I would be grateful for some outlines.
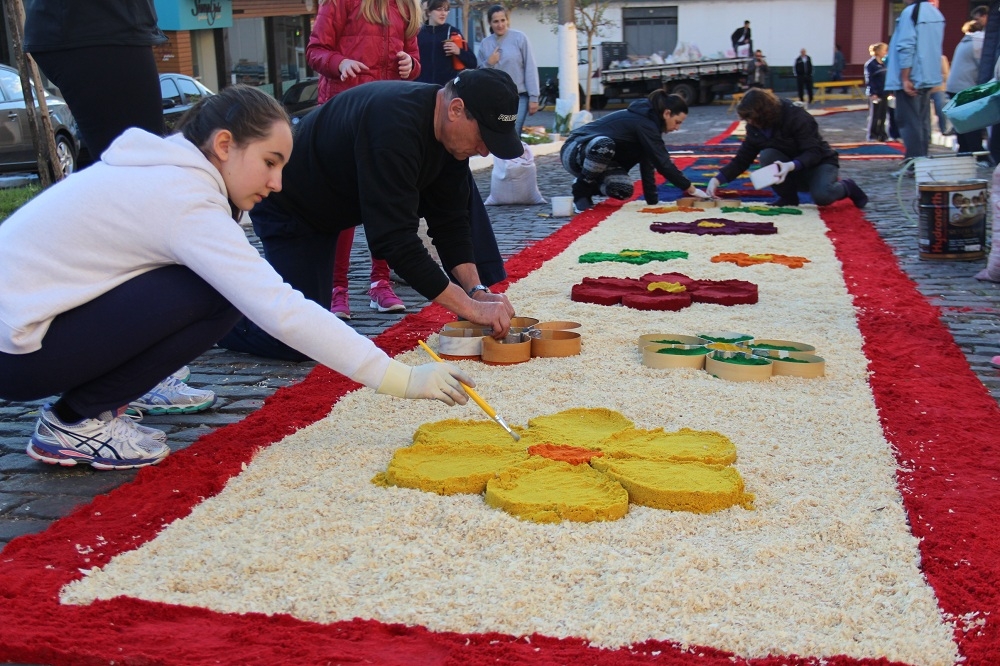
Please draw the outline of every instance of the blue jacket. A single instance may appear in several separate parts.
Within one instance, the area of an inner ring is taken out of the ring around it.
[[[438,26],[424,25],[417,36],[421,68],[421,72],[416,80],[422,82],[443,85],[457,74],[453,64],[452,57],[445,54],[443,48],[443,43],[455,35],[461,36],[460,32],[448,23]],[[463,49],[457,56],[467,69],[474,69],[478,66],[475,54],[468,49]]]
[[[889,91],[897,91],[903,89],[900,73],[902,69],[910,68],[910,78],[917,89],[935,88],[943,83],[943,78],[941,62],[943,53],[943,42],[945,19],[939,10],[926,0],[919,0],[903,9],[897,21],[895,30],[890,41],[886,62],[887,66],[885,89]],[[919,19],[914,24],[913,15],[919,6]]]
[[[871,57],[865,64],[864,72],[864,76],[866,84],[866,93],[868,96],[875,95],[883,98],[885,89],[886,67],[884,63],[878,61],[875,57]]]

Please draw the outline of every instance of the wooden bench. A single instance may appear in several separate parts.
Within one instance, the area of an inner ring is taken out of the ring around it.
[[[830,99],[865,99],[863,79],[848,79],[850,80],[830,81],[817,82],[813,84],[814,92],[814,101],[826,101]],[[832,89],[837,89],[839,88],[846,89],[848,93],[831,93]]]

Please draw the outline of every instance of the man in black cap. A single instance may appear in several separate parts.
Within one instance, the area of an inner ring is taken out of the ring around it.
[[[471,322],[492,328],[496,337],[506,336],[514,310],[505,295],[491,293],[481,282],[470,224],[470,195],[472,180],[467,158],[491,153],[505,160],[521,156],[524,149],[515,131],[518,103],[518,91],[508,75],[497,69],[465,70],[444,86],[402,81],[374,81],[341,93],[304,118],[296,131],[291,157],[284,169],[282,190],[261,201],[250,213],[255,231],[262,241],[265,258],[290,285],[327,309],[331,301],[333,266],[337,235],[342,229],[363,224],[372,256],[387,260],[396,272],[419,293]],[[301,355],[244,318],[219,344],[223,347],[275,358],[302,360]],[[419,218],[426,218],[428,231],[450,279],[432,259],[418,234]]]

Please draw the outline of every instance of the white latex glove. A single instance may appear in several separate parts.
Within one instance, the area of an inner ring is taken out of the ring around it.
[[[436,399],[450,406],[467,403],[469,398],[460,384],[463,383],[471,387],[475,386],[474,381],[457,367],[447,363],[432,362],[413,367],[392,361],[377,391],[380,393],[408,399]]]
[[[709,194],[702,190],[697,188],[693,188],[692,196],[702,199],[707,199],[711,198]]]
[[[795,163],[790,161],[788,162],[779,162],[775,163],[779,170],[776,178],[774,182],[776,185],[784,182],[788,174],[792,172],[795,168]]]
[[[719,180],[715,177],[710,179],[705,192],[709,198],[716,198],[716,192],[720,185]]]

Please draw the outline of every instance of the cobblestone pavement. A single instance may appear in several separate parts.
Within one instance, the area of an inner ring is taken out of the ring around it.
[[[901,265],[931,302],[941,308],[942,316],[973,369],[995,398],[1000,399],[1000,372],[989,367],[989,358],[1000,353],[1000,286],[971,278],[986,262],[928,261],[918,258],[916,225],[903,212],[911,209],[916,192],[911,178],[902,184],[903,206],[897,201],[896,180],[888,174],[899,166],[896,161],[871,161],[843,161],[841,175],[855,178],[871,197],[866,215],[896,252]],[[37,463],[23,454],[41,403],[16,403],[0,400],[0,548],[19,535],[37,532],[77,506],[134,478],[135,471],[97,472],[88,467],[62,468]],[[164,429],[174,450],[182,449],[202,435],[239,420],[261,406],[263,400],[279,388],[303,379],[313,367],[312,363],[290,364],[214,348],[192,363],[191,385],[214,389],[220,398],[214,408],[199,414],[147,417],[144,424]],[[505,258],[562,226],[568,219],[549,217],[550,205],[490,207],[498,243]],[[373,337],[404,316],[377,314],[369,308],[366,292],[369,267],[363,233],[357,233],[351,276],[352,326],[362,334]],[[734,118],[723,105],[695,108],[682,129],[668,137],[673,144],[701,143],[727,128]],[[831,143],[863,140],[866,113],[852,112],[818,117],[821,129]],[[537,158],[539,188],[544,196],[568,195],[571,178],[563,171],[556,154]],[[401,283],[396,290],[411,312],[426,305],[426,300]],[[490,171],[476,174],[484,198],[489,193]],[[528,123],[551,126],[552,112],[542,112]],[[979,177],[990,178],[992,174],[980,168]]]

